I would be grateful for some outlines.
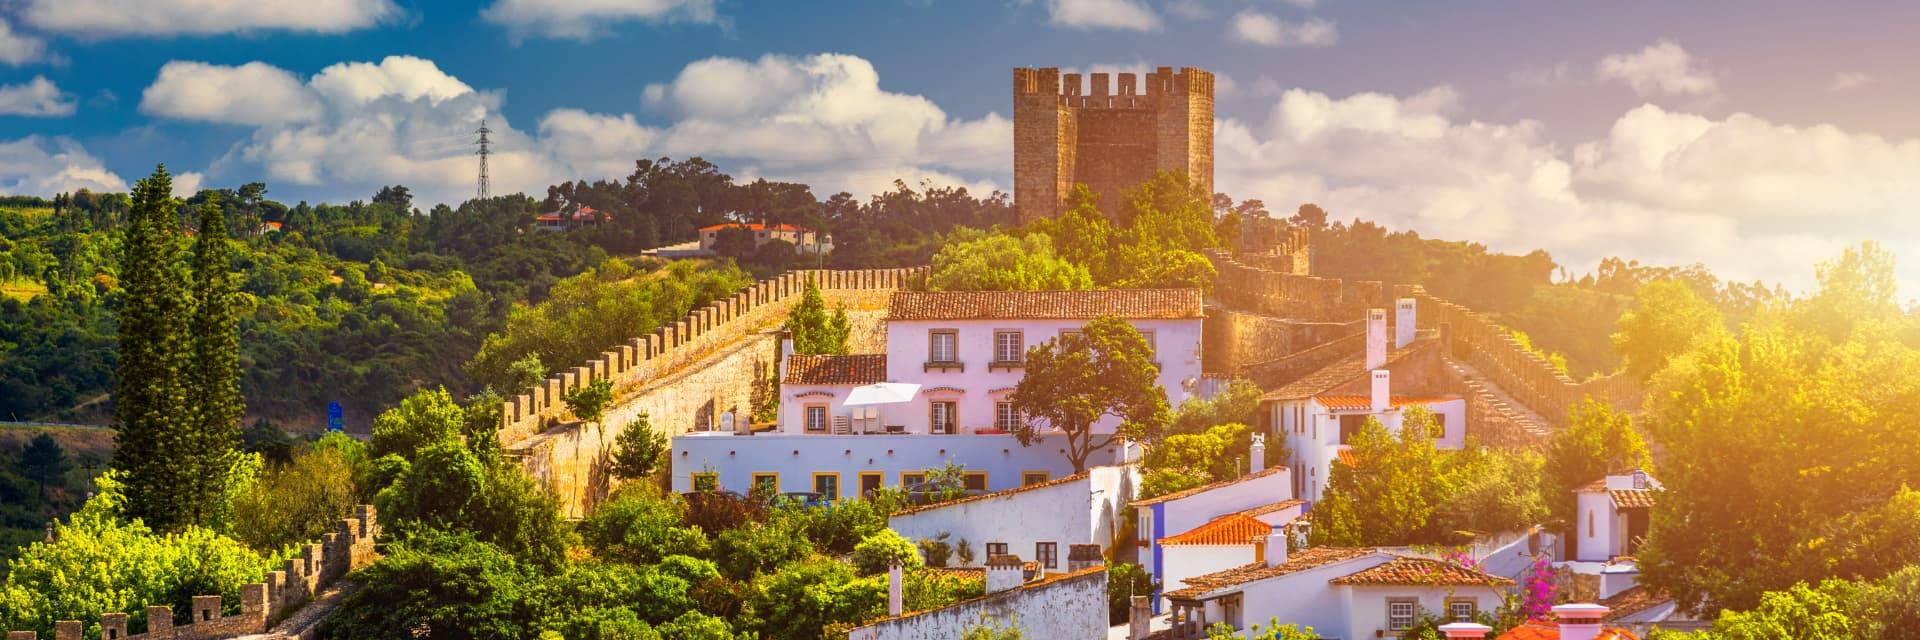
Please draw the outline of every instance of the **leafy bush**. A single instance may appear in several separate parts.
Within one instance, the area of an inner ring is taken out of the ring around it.
[[[920,567],[923,562],[914,543],[891,529],[885,529],[865,539],[856,546],[852,554],[852,562],[861,574],[874,574],[887,572],[892,565],[897,563],[906,568]]]
[[[630,485],[617,491],[590,516],[579,524],[578,530],[585,543],[600,557],[636,564],[652,564],[672,555],[706,556],[711,546],[708,536],[698,528],[684,525],[682,519],[682,506],[675,498],[647,485]]]
[[[338,609],[321,624],[321,636],[343,640],[383,640],[418,636],[469,638],[526,638],[536,636],[535,615],[545,608],[525,569],[510,555],[495,546],[474,539],[471,534],[426,532],[395,545],[381,561],[354,573],[353,580],[364,586],[343,599]]]
[[[351,514],[361,494],[358,482],[368,474],[368,462],[364,445],[341,434],[330,434],[320,442],[294,454],[288,463],[265,472],[251,490],[239,496],[233,506],[233,535],[254,549],[268,552],[315,540],[336,528],[339,521]]]

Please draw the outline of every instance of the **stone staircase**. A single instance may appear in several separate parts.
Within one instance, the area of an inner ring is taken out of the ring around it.
[[[1455,391],[1469,400],[1469,424],[1475,425],[1481,440],[1487,444],[1530,447],[1540,445],[1552,432],[1551,422],[1507,393],[1470,365],[1449,357],[1445,361]]]

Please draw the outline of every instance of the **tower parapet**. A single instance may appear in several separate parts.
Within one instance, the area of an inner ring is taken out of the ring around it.
[[[1058,215],[1075,183],[1086,184],[1100,195],[1102,211],[1117,209],[1124,191],[1150,179],[1159,171],[1183,171],[1209,194],[1212,190],[1213,73],[1196,68],[1160,67],[1144,76],[1133,73],[1060,73],[1057,68],[1014,68],[1015,172],[1015,206],[1022,220]]]

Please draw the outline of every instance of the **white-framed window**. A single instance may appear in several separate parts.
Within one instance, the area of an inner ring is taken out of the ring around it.
[[[805,406],[805,431],[811,433],[824,433],[829,429],[828,410],[827,405],[814,404]]]
[[[1390,598],[1387,602],[1387,630],[1392,631],[1399,631],[1411,628],[1415,623],[1417,615],[1417,600],[1409,598]]]
[[[1003,555],[1007,555],[1008,551],[1008,544],[1004,542],[988,542],[986,545],[986,557],[990,559],[995,556]]]
[[[994,334],[995,356],[995,362],[1009,363],[1024,362],[1024,334],[1018,330],[995,330]]]
[[[1014,404],[1009,401],[996,402],[995,427],[1004,430],[1010,430],[1019,424],[1019,414],[1014,408]]]
[[[929,331],[929,362],[938,363],[952,363],[957,361],[957,333],[952,330],[937,330]]]
[[[1036,560],[1040,567],[1045,568],[1056,568],[1058,565],[1057,542],[1036,542]]]
[[[1150,359],[1157,360],[1157,347],[1155,331],[1150,329],[1148,330],[1139,330],[1147,345]]]
[[[1473,622],[1477,614],[1477,602],[1470,598],[1455,598],[1447,600],[1448,618],[1450,622]]]
[[[952,434],[957,432],[957,421],[956,417],[957,403],[950,401],[933,401],[930,406],[930,432],[937,434]]]

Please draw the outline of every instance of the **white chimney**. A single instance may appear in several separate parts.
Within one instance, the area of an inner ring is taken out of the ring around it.
[[[1601,622],[1610,609],[1602,605],[1587,603],[1556,605],[1551,610],[1559,621],[1560,640],[1596,640],[1602,628]]]
[[[985,593],[996,593],[1018,587],[1024,583],[1023,563],[1017,555],[1002,554],[992,556],[987,560],[984,587]]]
[[[1249,473],[1258,473],[1264,470],[1265,444],[1264,446],[1265,435],[1260,433],[1253,433],[1251,436],[1252,439],[1249,451]]]
[[[1456,622],[1439,626],[1438,630],[1449,640],[1480,640],[1485,638],[1487,634],[1491,632],[1491,627],[1481,624],[1466,622]]]
[[[888,582],[888,614],[892,617],[899,617],[904,613],[903,596],[903,575],[902,566],[896,561],[889,567]]]
[[[1266,566],[1277,567],[1286,563],[1289,556],[1287,534],[1283,529],[1275,529],[1266,536],[1264,553]]]
[[[1387,359],[1386,313],[1384,309],[1369,309],[1366,318],[1366,344],[1365,369],[1372,370],[1385,366]]]
[[[1129,632],[1128,636],[1130,640],[1145,640],[1151,633],[1151,627],[1152,611],[1149,597],[1142,595],[1134,595],[1130,597],[1131,611],[1129,622]]]
[[[1395,333],[1394,348],[1399,349],[1405,347],[1415,339],[1417,327],[1416,322],[1416,301],[1412,298],[1399,298],[1396,303]]]
[[[1390,371],[1383,369],[1378,369],[1371,372],[1370,408],[1372,413],[1379,414],[1387,411],[1390,407]]]
[[[783,380],[788,369],[787,362],[794,352],[794,347],[791,332],[783,331],[780,334],[780,350],[778,355],[775,376],[776,381]]]

